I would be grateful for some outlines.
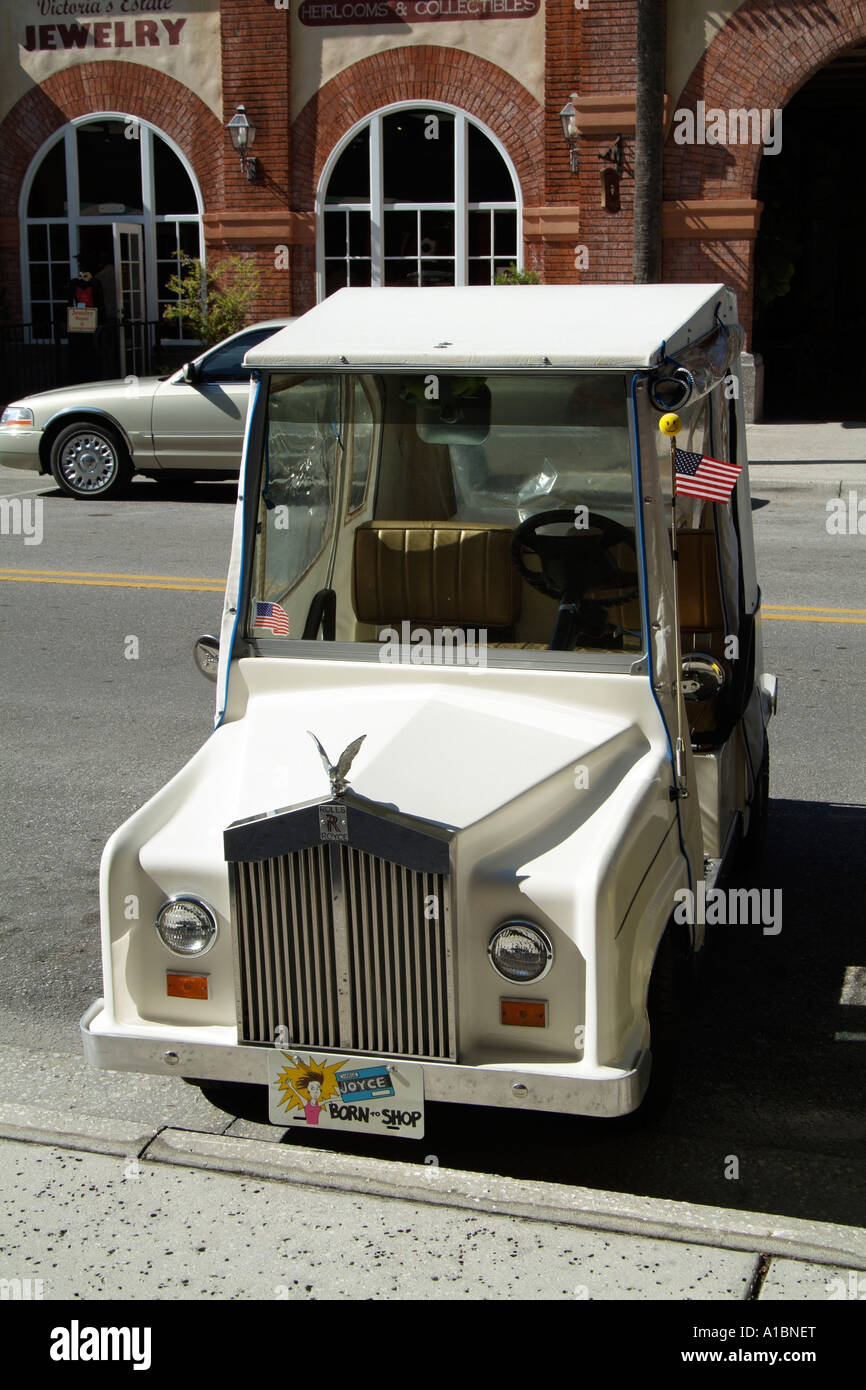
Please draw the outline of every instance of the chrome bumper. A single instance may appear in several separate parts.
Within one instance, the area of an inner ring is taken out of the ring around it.
[[[638,1107],[648,1084],[651,1061],[649,1052],[643,1052],[632,1070],[604,1068],[599,1076],[580,1075],[579,1064],[546,1069],[542,1066],[463,1065],[423,1061],[425,1100],[430,1101],[534,1110],[608,1118],[626,1115]],[[201,1080],[267,1085],[269,1049],[261,1046],[186,1043],[166,1026],[164,1038],[91,1032],[91,1025],[104,1012],[101,998],[84,1013],[80,1025],[86,1061],[96,1068],[186,1077]]]

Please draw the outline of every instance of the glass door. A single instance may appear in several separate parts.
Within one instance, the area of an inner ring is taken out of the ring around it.
[[[141,225],[114,222],[113,230],[115,279],[117,290],[117,313],[119,324],[120,370],[122,376],[144,374],[147,358],[143,261],[143,238]]]

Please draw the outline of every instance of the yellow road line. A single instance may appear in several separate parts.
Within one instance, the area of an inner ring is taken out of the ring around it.
[[[801,613],[854,614],[866,616],[866,609],[842,608],[837,608],[826,606],[814,607],[806,605],[782,605],[766,604],[761,611],[775,613],[782,613],[786,612]]]
[[[34,577],[39,575],[80,578],[98,578],[122,580],[139,580],[149,582],[163,581],[200,583],[224,585],[224,579],[196,576],[187,576],[152,574],[136,574],[108,572],[64,571],[0,567],[0,575]]]
[[[88,577],[61,572],[52,575],[48,572],[0,571],[0,582],[9,582],[64,585],[78,587],[120,587],[135,589],[197,591],[219,593],[224,592],[224,583],[207,580],[171,580],[168,576],[163,580],[156,579],[152,581],[146,576],[125,578],[121,577],[98,576]]]
[[[862,618],[850,617],[833,617],[810,614],[803,615],[776,613],[767,613],[763,615],[765,621],[800,622],[820,622],[846,625],[859,624],[866,624],[866,617]]]

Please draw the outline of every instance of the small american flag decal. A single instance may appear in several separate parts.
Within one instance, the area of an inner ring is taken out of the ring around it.
[[[255,629],[266,629],[271,631],[276,635],[289,635],[289,621],[287,613],[279,604],[275,603],[257,601],[255,605],[255,616],[253,625]]]

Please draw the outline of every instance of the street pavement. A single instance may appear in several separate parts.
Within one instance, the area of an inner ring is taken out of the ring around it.
[[[44,1299],[374,1299],[685,1300],[750,1302],[851,1300],[866,1298],[866,1239],[856,1209],[847,1203],[842,1221],[771,1215],[747,1209],[450,1167],[421,1142],[417,1157],[389,1157],[279,1142],[280,1130],[224,1115],[174,1079],[89,1073],[78,1055],[42,1036],[41,1045],[7,1030],[8,1043],[0,1051],[0,1280],[39,1279]],[[752,490],[757,500],[777,493],[781,520],[801,488],[830,498],[866,486],[866,426],[749,426]],[[849,758],[828,771],[828,795],[854,809],[862,799],[862,759]],[[863,605],[862,564],[858,580],[848,565],[842,592],[830,572],[815,575],[814,603]],[[862,726],[862,665],[837,656],[842,678],[852,693],[851,734]],[[0,490],[5,496],[52,493],[50,481],[0,469]],[[224,556],[198,556],[185,571],[218,576]],[[852,1165],[863,1168],[858,1139],[852,1133]],[[102,569],[97,542],[86,568]],[[172,573],[162,562],[157,549],[150,571]],[[205,600],[218,612],[217,596]]]

